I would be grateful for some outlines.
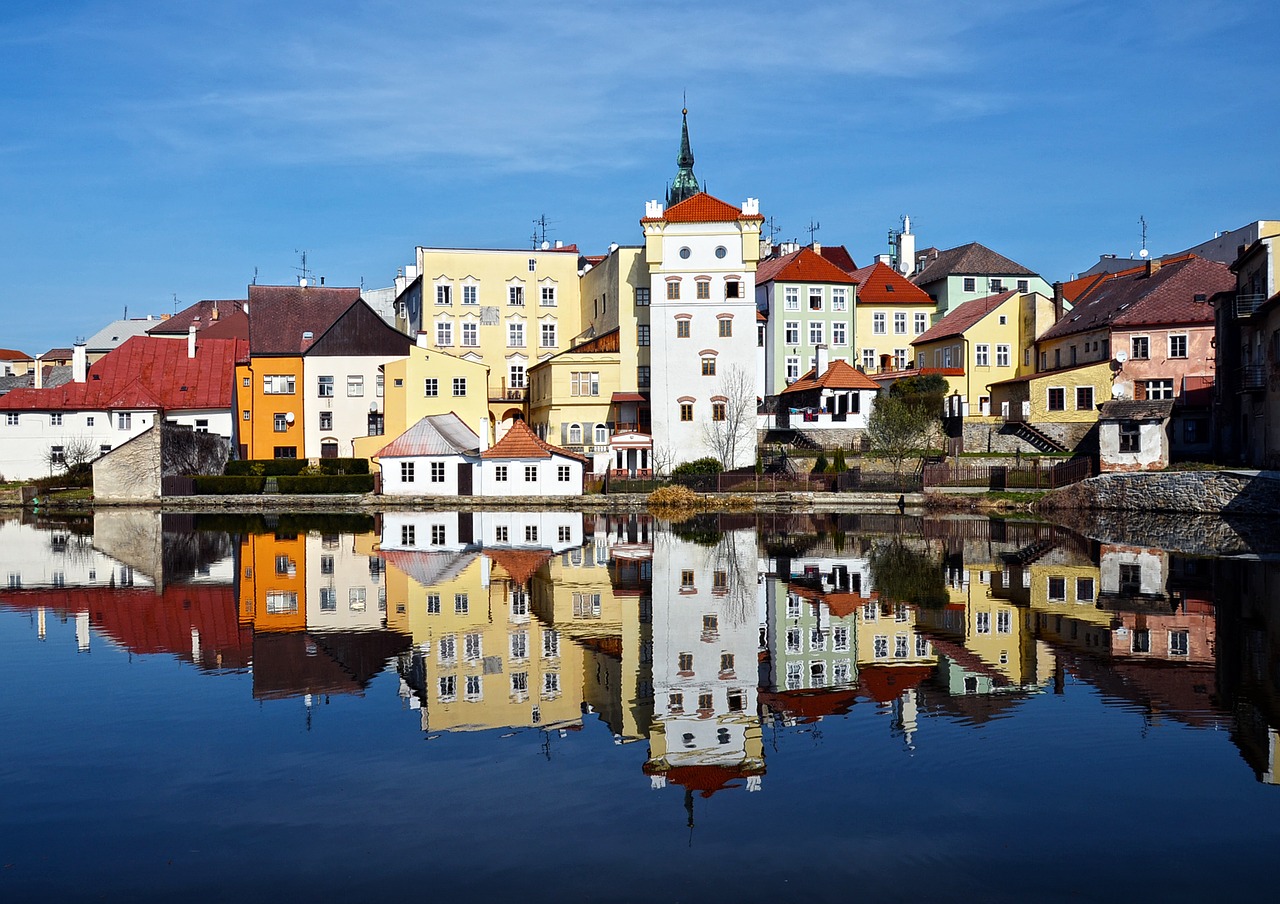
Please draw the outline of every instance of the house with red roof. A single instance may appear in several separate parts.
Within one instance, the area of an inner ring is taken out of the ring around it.
[[[1024,293],[1033,292],[1051,296],[1051,287],[1037,273],[977,242],[971,242],[945,251],[929,248],[916,256],[917,266],[910,279],[936,302],[938,314],[945,314],[961,304],[1009,291]]]
[[[778,397],[777,411],[772,415],[773,423],[767,423],[767,427],[814,428],[865,429],[880,385],[843,359],[828,361],[826,348],[818,348],[817,365],[781,391]]]
[[[94,363],[88,364],[84,343],[78,343],[73,352],[73,380],[57,387],[15,389],[0,397],[0,473],[11,479],[32,479],[54,473],[66,465],[93,460],[163,420],[232,439],[235,425],[232,414],[235,361],[246,345],[235,339],[196,339],[192,334],[186,342],[135,335]]]
[[[492,446],[481,453],[479,493],[485,496],[573,496],[582,494],[588,461],[584,456],[553,445],[540,438],[523,420],[515,421],[505,435]]]
[[[878,261],[851,273],[857,288],[854,347],[850,360],[865,373],[873,374],[906,370],[913,360],[910,342],[924,333],[935,319],[938,309],[937,304],[930,296],[885,262]]]
[[[13,349],[0,349],[0,377],[21,376],[26,374],[30,371],[34,364],[32,357],[23,352]]]

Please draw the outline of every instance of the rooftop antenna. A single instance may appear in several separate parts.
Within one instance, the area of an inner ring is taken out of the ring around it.
[[[258,276],[258,268],[255,265],[251,285],[256,285],[256,281]]]
[[[810,235],[810,243],[812,246],[816,233],[821,229],[820,223],[812,220],[806,228]]]
[[[176,293],[172,293],[173,302],[174,306],[174,313],[176,314],[178,310],[179,299]]]
[[[304,250],[295,249],[295,253],[300,255],[300,260],[301,266],[293,268],[299,272],[299,286],[304,288],[309,284],[308,280],[313,276],[313,272],[308,268],[307,263],[308,252]]]
[[[1140,215],[1139,221],[1141,229],[1141,249],[1138,255],[1145,260],[1149,256],[1149,252],[1147,248],[1147,224],[1144,216]]]
[[[533,221],[535,227],[532,237],[533,246],[535,250],[547,245],[548,228],[550,224],[545,215],[543,214]]]
[[[781,227],[776,222],[773,216],[770,216],[767,223],[770,242],[781,232]]]

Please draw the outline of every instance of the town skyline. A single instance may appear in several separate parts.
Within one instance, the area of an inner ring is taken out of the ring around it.
[[[754,196],[782,240],[816,241],[847,246],[860,265],[887,251],[886,234],[910,214],[920,247],[982,243],[1054,281],[1088,269],[1103,253],[1137,256],[1144,217],[1151,254],[1173,253],[1275,212],[1277,176],[1259,166],[1276,128],[1248,112],[1274,95],[1274,63],[1239,52],[1241,33],[1261,42],[1277,31],[1275,11],[1255,2],[1224,11],[1204,3],[1138,4],[1099,24],[1086,3],[1045,0],[1008,12],[999,5],[882,7],[801,5],[785,17],[714,3],[685,18],[674,4],[633,9],[561,8],[529,21],[506,4],[412,15],[387,7],[282,4],[267,11],[233,3],[197,13],[146,3],[10,13],[0,23],[8,96],[0,103],[12,130],[0,146],[0,184],[9,200],[1,226],[6,344],[37,355],[124,315],[170,314],[202,298],[244,299],[247,284],[292,284],[304,249],[311,269],[333,286],[387,287],[419,246],[531,247],[537,217],[550,219],[548,237],[599,255],[612,243],[639,244],[645,200],[661,197],[673,176],[685,93],[697,176],[711,194],[735,204]]]

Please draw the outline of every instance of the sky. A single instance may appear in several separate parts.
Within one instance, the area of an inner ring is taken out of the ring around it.
[[[662,196],[676,169],[681,106],[686,95],[696,173],[710,193],[734,204],[756,197],[780,240],[816,241],[846,246],[860,265],[887,251],[887,233],[910,214],[919,247],[981,242],[1054,281],[1087,269],[1105,252],[1127,257],[1142,248],[1141,217],[1154,255],[1178,251],[1256,219],[1279,218],[1280,5],[1269,0],[900,0],[896,2],[593,2],[450,4],[385,0],[219,0],[215,3],[10,0],[0,10],[0,346],[36,354],[93,333],[116,317],[168,313],[204,298],[245,298],[247,284],[293,283],[304,250],[310,268],[329,285],[389,286],[418,245],[529,248],[538,217],[548,220],[547,238],[602,254],[610,243],[638,244],[645,200]]]

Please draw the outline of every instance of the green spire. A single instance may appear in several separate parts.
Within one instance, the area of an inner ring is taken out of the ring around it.
[[[694,158],[690,145],[687,122],[687,107],[682,110],[682,130],[680,151],[677,160],[678,170],[674,180],[667,193],[667,206],[670,207],[700,192],[696,177],[693,172]]]

